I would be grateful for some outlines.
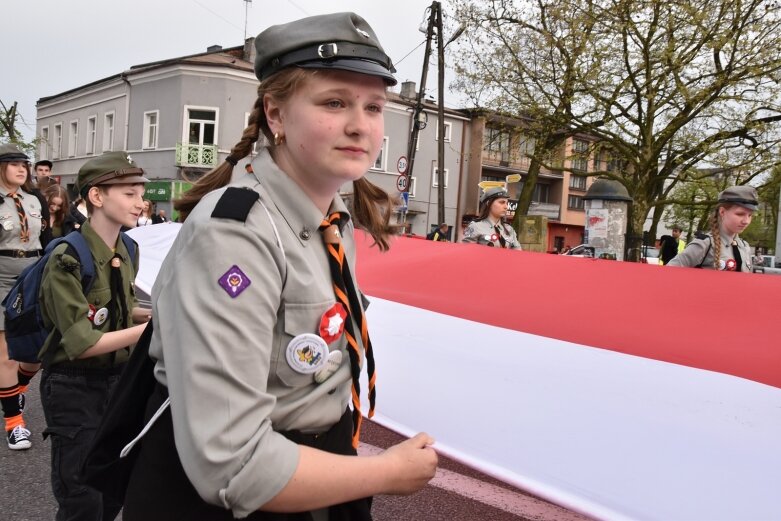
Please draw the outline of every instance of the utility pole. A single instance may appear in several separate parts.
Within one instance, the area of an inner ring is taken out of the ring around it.
[[[247,38],[247,29],[248,9],[249,6],[252,2],[252,0],[243,0],[245,3],[245,14],[244,35],[244,40],[242,41],[246,42]]]
[[[437,169],[438,189],[437,193],[438,203],[438,225],[445,222],[445,138],[444,103],[444,76],[445,70],[443,26],[441,6],[439,2],[433,2],[432,11],[436,4],[436,10],[438,65],[438,150]]]

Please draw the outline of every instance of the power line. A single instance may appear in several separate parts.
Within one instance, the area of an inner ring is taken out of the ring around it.
[[[426,40],[425,39],[422,41],[414,48],[402,58],[398,61],[394,61],[394,65],[398,65],[402,62],[421,46],[425,44]]]
[[[241,31],[243,30],[242,27],[236,25],[231,21],[225,18],[221,15],[212,10],[197,0],[191,0],[195,3],[205,10],[206,10],[215,16],[219,18],[225,22]]]

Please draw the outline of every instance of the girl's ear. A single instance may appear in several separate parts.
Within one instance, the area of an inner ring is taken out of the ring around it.
[[[278,102],[272,98],[269,94],[265,94],[263,100],[263,109],[265,113],[268,126],[272,133],[273,134],[285,135],[282,115],[282,108]]]

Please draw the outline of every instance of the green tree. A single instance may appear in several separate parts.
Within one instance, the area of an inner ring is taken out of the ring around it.
[[[776,96],[781,75],[781,8],[777,2],[754,0],[458,0],[458,20],[467,22],[468,29],[460,41],[459,75],[469,71],[459,85],[470,82],[469,92],[486,106],[506,113],[527,114],[538,118],[552,130],[590,134],[623,167],[591,173],[620,181],[633,199],[629,230],[629,259],[638,259],[642,227],[649,213],[657,224],[678,183],[708,177],[695,167],[728,168],[740,173],[740,184],[765,175],[778,163],[780,107]]]
[[[0,99],[0,143],[10,142],[16,145],[22,150],[30,155],[34,154],[36,146],[35,141],[31,142],[25,141],[23,136],[16,124],[19,115],[17,111],[17,103],[15,102],[8,108]]]

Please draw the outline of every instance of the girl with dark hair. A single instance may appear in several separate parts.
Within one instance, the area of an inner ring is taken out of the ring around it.
[[[48,205],[50,217],[49,220],[51,233],[53,238],[62,237],[77,229],[77,223],[69,211],[70,207],[69,197],[66,189],[57,184],[53,184],[44,190],[43,195]]]

